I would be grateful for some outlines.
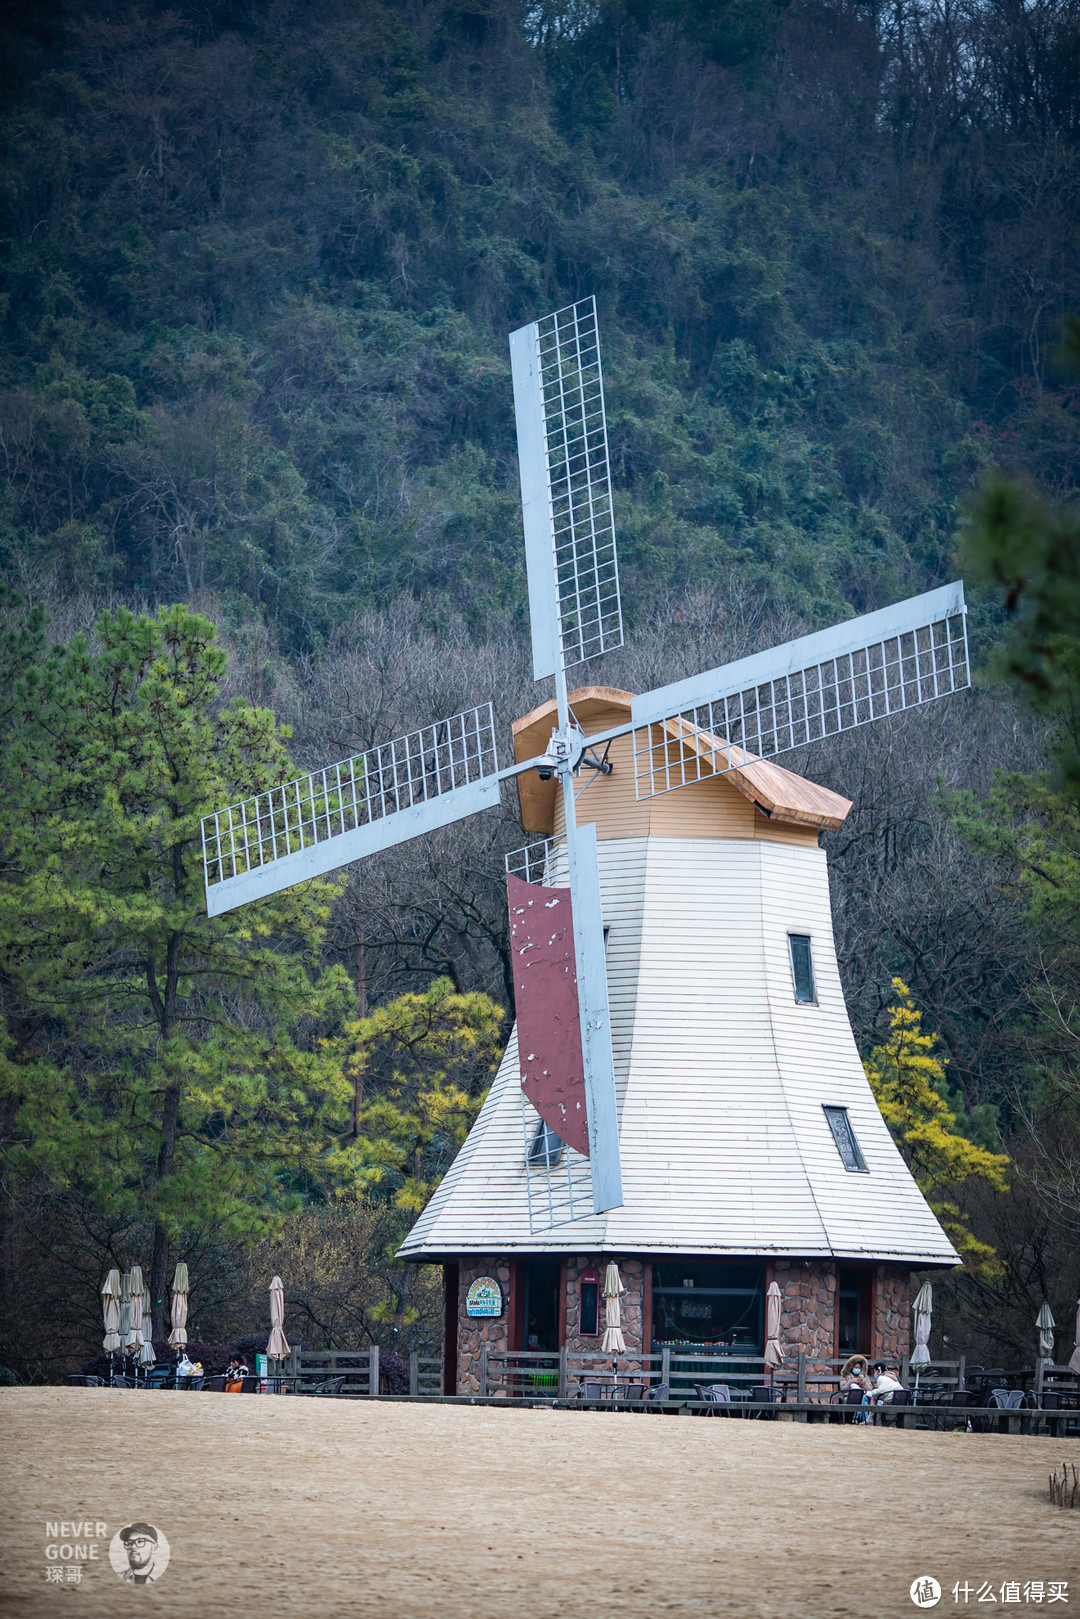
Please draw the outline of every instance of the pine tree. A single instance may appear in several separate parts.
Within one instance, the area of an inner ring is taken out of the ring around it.
[[[226,662],[209,620],[177,606],[150,618],[119,609],[100,618],[92,638],[82,635],[17,671],[9,697],[20,723],[8,731],[4,776],[11,789],[1,809],[6,881],[0,889],[0,966],[35,1019],[32,1047],[0,1072],[9,1110],[15,1120],[8,1160],[17,1171],[41,1170],[110,1209],[153,1223],[151,1290],[159,1333],[172,1245],[211,1235],[251,1239],[271,1229],[347,1118],[349,1085],[325,1041],[352,1004],[346,975],[317,968],[319,942],[335,885],[316,881],[213,920],[206,915],[201,866],[200,817],[296,774],[286,749],[287,733],[267,710],[220,700]]]
[[[974,1236],[949,1191],[973,1179],[1000,1191],[1007,1190],[1005,1174],[1010,1159],[978,1145],[955,1130],[956,1116],[941,1092],[946,1088],[945,1061],[934,1054],[936,1036],[922,1032],[921,1017],[903,980],[891,980],[896,999],[889,1011],[889,1035],[884,1043],[874,1048],[864,1068],[886,1123],[921,1191],[969,1268],[984,1269],[993,1265],[994,1250]]]

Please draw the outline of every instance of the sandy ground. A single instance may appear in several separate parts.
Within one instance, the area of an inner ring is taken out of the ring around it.
[[[596,1619],[691,1615],[773,1619],[885,1618],[918,1612],[907,1593],[914,1577],[932,1573],[945,1589],[937,1613],[957,1613],[953,1582],[991,1583],[998,1601],[959,1603],[977,1614],[1032,1612],[1032,1604],[1001,1602],[1002,1581],[1069,1580],[1069,1602],[1040,1610],[1064,1617],[1080,1611],[1080,1515],[1048,1505],[1046,1475],[1077,1441],[667,1416],[70,1389],[0,1390],[3,1507],[0,1612],[22,1616],[154,1614],[199,1619],[467,1619]],[[134,1519],[158,1525],[171,1543],[171,1563],[158,1584],[137,1588],[119,1582],[108,1561],[109,1536]],[[89,1519],[109,1526],[79,1585],[47,1583],[49,1523]]]

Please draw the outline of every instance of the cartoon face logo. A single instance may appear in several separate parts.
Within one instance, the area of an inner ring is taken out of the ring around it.
[[[120,1579],[126,1583],[141,1585],[154,1583],[164,1574],[170,1560],[170,1549],[166,1537],[156,1526],[142,1521],[136,1521],[119,1530],[110,1543],[109,1554],[110,1564]]]

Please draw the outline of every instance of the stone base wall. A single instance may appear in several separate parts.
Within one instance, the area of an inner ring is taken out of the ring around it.
[[[784,1260],[774,1262],[773,1273],[782,1295],[781,1324],[781,1340],[787,1359],[792,1359],[801,1352],[816,1360],[832,1358],[835,1354],[837,1269],[832,1262]]]
[[[874,1320],[874,1356],[899,1367],[902,1357],[910,1352],[910,1322],[911,1300],[910,1271],[896,1267],[878,1266],[876,1277]]]
[[[511,1260],[503,1254],[462,1260],[459,1273],[457,1371],[457,1393],[479,1393],[481,1350],[505,1352],[509,1348]],[[831,1261],[777,1260],[772,1273],[782,1292],[781,1338],[789,1364],[801,1351],[814,1360],[829,1360],[836,1355],[837,1266]],[[570,1353],[599,1353],[604,1331],[603,1276],[611,1255],[581,1254],[566,1258],[565,1343]],[[879,1264],[874,1276],[871,1357],[898,1365],[910,1346],[910,1285],[908,1269]],[[633,1358],[652,1348],[643,1341],[646,1274],[652,1260],[614,1255],[626,1291],[621,1299],[622,1325],[627,1355],[619,1358],[619,1374],[639,1369]],[[464,1303],[468,1288],[478,1276],[495,1276],[502,1289],[506,1306],[500,1318],[469,1318]],[[589,1267],[599,1274],[601,1285],[599,1331],[595,1337],[580,1334],[580,1276]]]
[[[571,1353],[600,1353],[604,1330],[603,1280],[606,1266],[614,1257],[625,1291],[621,1298],[621,1327],[625,1341],[627,1358],[638,1355],[649,1347],[643,1344],[645,1263],[639,1259],[594,1254],[568,1257],[566,1273],[566,1346]],[[596,1335],[583,1336],[580,1332],[580,1278],[582,1271],[593,1268],[600,1277],[599,1330]],[[636,1366],[628,1359],[625,1366],[626,1371],[640,1370],[640,1362]],[[620,1355],[620,1377],[624,1368],[624,1360]]]
[[[509,1339],[509,1304],[510,1266],[507,1257],[490,1256],[477,1259],[473,1257],[461,1260],[457,1314],[458,1331],[457,1394],[475,1394],[480,1392],[480,1363],[482,1349],[506,1351]],[[466,1315],[466,1296],[471,1283],[481,1276],[491,1276],[497,1279],[503,1292],[504,1308],[501,1317],[473,1318]]]

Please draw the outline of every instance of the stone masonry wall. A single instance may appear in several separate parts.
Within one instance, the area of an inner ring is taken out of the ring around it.
[[[604,1329],[604,1302],[602,1289],[606,1265],[613,1259],[618,1265],[625,1292],[621,1298],[621,1323],[626,1346],[627,1358],[619,1357],[619,1373],[640,1369],[640,1363],[635,1363],[632,1358],[648,1348],[643,1342],[645,1264],[639,1259],[625,1259],[619,1256],[594,1254],[571,1256],[567,1259],[566,1304],[566,1347],[572,1353],[600,1353]],[[599,1274],[600,1283],[599,1331],[595,1337],[580,1335],[580,1277],[582,1272],[591,1267]]]
[[[508,1346],[510,1268],[508,1259],[502,1255],[461,1260],[457,1317],[458,1327],[457,1394],[477,1394],[480,1389],[480,1362],[482,1349],[505,1351]],[[504,1307],[501,1317],[473,1318],[466,1316],[466,1296],[471,1283],[482,1275],[497,1278],[503,1293]]]
[[[882,1265],[877,1267],[874,1318],[874,1356],[899,1367],[901,1360],[910,1350],[910,1314],[911,1300],[910,1273],[906,1270]]]
[[[813,1360],[830,1359],[835,1355],[836,1290],[836,1268],[832,1262],[785,1260],[774,1263],[774,1277],[782,1293],[781,1340],[787,1359],[792,1361],[801,1351]]]
[[[457,1392],[479,1393],[481,1350],[505,1351],[509,1344],[510,1259],[506,1256],[495,1255],[461,1261],[458,1306]],[[782,1293],[781,1338],[789,1364],[801,1350],[812,1360],[830,1360],[835,1354],[837,1267],[830,1261],[777,1260],[772,1270]],[[566,1346],[571,1353],[599,1353],[603,1334],[603,1298],[601,1290],[599,1332],[595,1337],[580,1335],[580,1275],[587,1267],[597,1270],[602,1284],[606,1263],[614,1256],[626,1291],[622,1297],[622,1328],[627,1348],[626,1358],[619,1357],[619,1373],[640,1369],[634,1358],[651,1347],[643,1343],[645,1266],[652,1261],[599,1254],[569,1255],[566,1272]],[[898,1365],[910,1347],[910,1283],[907,1269],[881,1265],[876,1267],[871,1357]],[[485,1274],[497,1278],[506,1302],[500,1318],[468,1318],[464,1302],[471,1282]]]

